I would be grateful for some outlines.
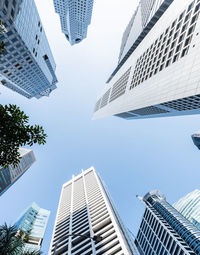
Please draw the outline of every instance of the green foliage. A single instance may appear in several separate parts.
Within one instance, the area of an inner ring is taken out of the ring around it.
[[[17,230],[15,226],[7,226],[6,222],[4,225],[0,226],[0,247],[1,255],[15,255],[20,254],[21,251],[24,244],[20,238],[15,236]]]
[[[44,132],[44,128],[38,125],[33,126],[28,124],[29,118],[24,112],[20,110],[20,108],[15,105],[0,105],[0,166],[6,167],[12,163],[15,167],[20,161],[20,155],[18,151],[20,147],[27,145],[31,146],[36,143],[40,144],[45,144],[47,135]]]
[[[24,250],[24,246],[25,244],[23,240],[21,239],[20,234],[19,232],[19,235],[16,235],[17,231],[17,228],[14,226],[9,226],[5,223],[4,225],[0,225],[0,254],[3,255],[39,255],[43,254],[39,251],[32,251]]]
[[[27,234],[23,239],[23,240],[26,244],[29,240],[29,236]]]

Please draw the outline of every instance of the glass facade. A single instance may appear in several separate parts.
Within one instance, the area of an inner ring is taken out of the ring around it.
[[[192,192],[191,192],[182,198],[173,205],[176,210],[178,211],[186,218],[191,222],[199,229],[200,229],[200,190],[197,189]]]
[[[142,200],[146,204],[146,209],[136,238],[135,243],[141,255],[147,254],[164,255],[172,254],[175,255],[191,255],[200,254],[200,231],[189,221],[172,206],[166,201],[164,194],[159,191],[153,191],[146,194]]]
[[[200,133],[196,133],[192,135],[192,139],[194,144],[196,145],[199,150],[200,150]]]
[[[25,210],[15,224],[19,232],[20,230],[24,235],[28,235],[28,240],[25,245],[25,250],[29,250],[33,251],[36,250],[40,250],[48,221],[50,213],[50,211],[40,208],[37,204],[33,202],[32,205]]]
[[[32,151],[28,149],[22,148],[19,149],[19,150],[21,157],[20,163],[16,166],[11,165],[8,167],[4,168],[0,168],[0,196],[18,180],[30,167],[35,161],[35,157]]]
[[[0,39],[6,43],[6,48],[7,52],[1,56],[2,63],[0,67],[0,80],[1,84],[11,89],[28,98],[34,97],[39,98],[43,96],[48,96],[56,87],[57,79],[55,73],[56,66],[42,25],[34,0],[15,0],[11,1],[3,0],[0,3],[0,17],[7,31]]]
[[[87,30],[89,23],[90,25],[91,20],[93,5],[93,0],[73,0],[75,1],[67,0],[54,0],[55,11],[59,14],[60,18],[61,25],[62,31],[65,35],[66,38],[70,43],[72,45],[79,43],[87,36]]]

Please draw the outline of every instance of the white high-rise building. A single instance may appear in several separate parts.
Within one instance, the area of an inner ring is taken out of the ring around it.
[[[93,118],[99,118],[113,115],[127,119],[131,119],[192,114],[198,114],[200,106],[200,23],[199,15],[200,9],[200,4],[199,0],[165,0],[163,1],[141,0],[136,12],[132,18],[123,37],[118,65],[108,80],[106,86],[98,98],[97,101]]]
[[[128,255],[132,254],[137,255],[138,253],[133,241],[132,241],[126,228],[122,222],[102,182],[93,167],[92,167],[77,176],[73,176],[72,179],[63,185],[55,223],[49,254],[50,255],[91,255]],[[102,236],[102,241],[95,241],[87,237],[93,237],[98,235]]]
[[[68,0],[54,0],[55,11],[59,14],[60,18],[61,25],[62,31],[65,34],[66,38],[70,43],[72,45],[79,43],[84,39],[86,38],[87,34],[87,30],[88,26],[91,22],[92,11],[93,7],[93,1],[95,0],[72,0],[74,1]]]
[[[189,193],[178,201],[173,205],[177,211],[178,211],[186,218],[191,222],[197,227],[200,229],[200,190],[197,189]]]

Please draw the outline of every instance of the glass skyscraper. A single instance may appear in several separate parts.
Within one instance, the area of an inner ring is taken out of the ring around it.
[[[200,7],[199,0],[141,0],[123,36],[118,65],[109,78],[105,87],[97,99],[93,119],[100,118],[112,115],[118,117],[130,120],[135,119],[174,116],[194,114],[199,114],[200,104],[200,49],[199,51],[200,39],[199,33],[200,27],[199,19]]]
[[[135,243],[141,255],[196,255],[200,254],[200,230],[195,226],[180,213],[171,205],[167,202],[164,194],[159,191],[151,191],[142,198],[140,198],[144,203],[146,207],[138,233],[136,238]]]
[[[200,151],[200,133],[198,132],[194,134],[193,133],[192,138],[193,142],[197,147]]]
[[[41,22],[34,0],[0,0],[0,18],[7,30],[7,33],[5,33],[0,37],[0,41],[4,41],[6,44],[6,48],[7,52],[3,55],[1,57],[2,64],[0,66],[0,80],[1,84],[26,97],[30,99],[33,97],[39,98],[43,96],[48,96],[56,87],[57,79],[55,73],[56,66]]]
[[[192,192],[191,192],[182,198],[173,205],[177,211],[178,211],[186,218],[191,222],[198,228],[200,229],[200,190],[197,189]]]
[[[19,151],[21,158],[20,163],[16,166],[11,165],[8,167],[0,167],[0,196],[16,182],[30,167],[35,161],[36,160],[34,155],[33,151],[28,149],[22,148],[20,148]]]
[[[50,213],[48,210],[40,208],[37,204],[33,202],[22,214],[17,221],[15,225],[18,229],[18,233],[21,232],[22,238],[25,242],[25,246],[24,249],[26,250],[35,251],[40,250],[44,236],[49,217]],[[28,236],[27,240],[26,236]]]
[[[54,0],[55,11],[59,14],[60,18],[61,25],[62,31],[65,35],[66,38],[70,43],[72,45],[76,44],[82,41],[87,35],[87,30],[88,26],[91,22],[92,11],[93,7],[93,1],[95,0],[72,0],[74,1],[68,0]]]
[[[77,176],[73,176],[71,180],[63,184],[54,229],[50,248],[49,255],[65,255],[69,254],[80,255],[99,255],[103,254],[110,255],[137,255],[138,253],[133,241],[129,235],[128,231],[122,222],[107,191],[100,178],[93,167],[91,167]],[[102,237],[102,241],[94,241],[93,239],[87,238],[99,235]]]

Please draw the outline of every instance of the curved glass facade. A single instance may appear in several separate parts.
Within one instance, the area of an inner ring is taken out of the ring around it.
[[[178,211],[191,222],[199,229],[200,229],[200,190],[197,189],[189,193],[174,204],[173,203],[174,208]]]

